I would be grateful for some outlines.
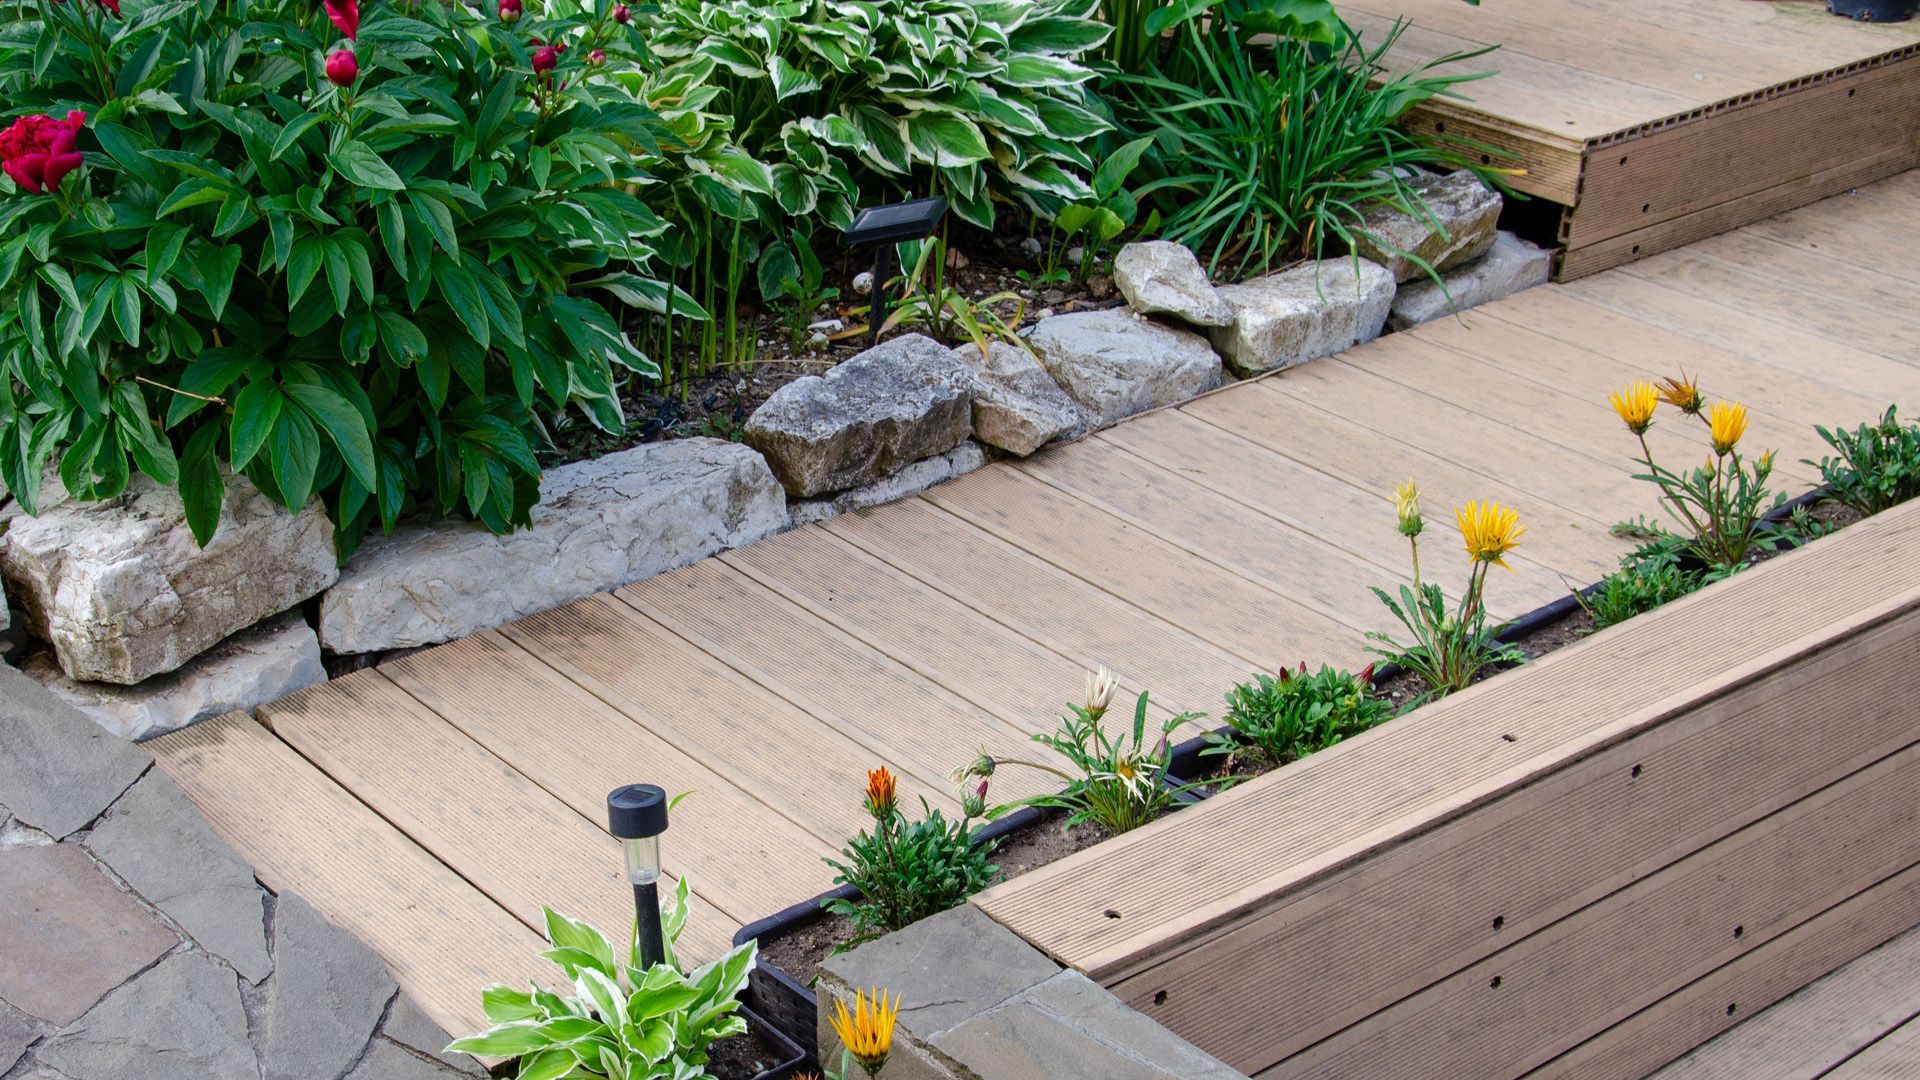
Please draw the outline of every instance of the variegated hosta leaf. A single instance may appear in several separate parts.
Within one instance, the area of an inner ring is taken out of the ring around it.
[[[952,166],[969,164],[987,159],[989,152],[983,135],[972,121],[957,115],[922,113],[908,118],[905,127],[908,144],[917,158],[937,166]]]

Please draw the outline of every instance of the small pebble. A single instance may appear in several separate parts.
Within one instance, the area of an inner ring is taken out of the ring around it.
[[[829,337],[824,333],[815,330],[805,341],[802,347],[807,351],[821,351],[829,346]]]
[[[1034,318],[1038,320],[1052,317],[1055,313],[1053,307],[1044,307],[1034,313]]]
[[[1021,250],[1030,257],[1038,257],[1044,248],[1041,242],[1037,237],[1027,237],[1021,243]]]
[[[830,335],[844,330],[846,326],[844,320],[837,318],[829,318],[816,321],[808,325],[807,329]]]
[[[968,257],[958,250],[949,249],[947,260],[947,265],[950,270],[959,270],[966,269],[970,264]]]
[[[1114,294],[1114,283],[1112,278],[1106,275],[1094,274],[1089,277],[1086,284],[1090,296],[1096,300],[1106,300]]]
[[[873,281],[873,275],[871,271],[862,271],[855,275],[852,282],[853,291],[860,294],[867,294],[872,291]]]
[[[1066,251],[1064,257],[1067,263],[1072,264],[1077,264],[1084,258],[1084,249],[1080,246],[1073,246]]]

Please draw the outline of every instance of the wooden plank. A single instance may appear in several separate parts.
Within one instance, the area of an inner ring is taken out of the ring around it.
[[[1798,669],[1775,674],[1572,764],[1541,782],[1503,793],[1465,817],[1436,825],[1380,856],[1303,889],[1217,936],[1185,938],[1174,952],[1108,984],[1123,999],[1191,1038],[1200,1033],[1247,1056],[1242,1068],[1261,1068],[1312,1045],[1660,868],[1838,780],[1912,741],[1911,716],[1885,688],[1920,659],[1920,615],[1908,615],[1819,655],[1827,670],[1817,676]],[[1241,1000],[1219,1002],[1203,988],[1226,984],[1247,988]],[[1846,718],[1847,724],[1808,723],[1809,717]],[[1400,928],[1389,936],[1375,932],[1383,923]]]
[[[543,906],[586,921],[618,941],[632,926],[633,905],[618,843],[601,827],[533,783],[374,670],[365,670],[315,686],[260,708],[259,715],[272,732],[393,825],[529,926],[544,927]],[[682,944],[690,958],[703,963],[724,953],[741,922],[723,915],[696,893]],[[476,808],[485,808],[484,828],[476,820]],[[421,762],[434,762],[431,773],[422,773]]]
[[[1462,970],[1260,1074],[1275,1078],[1336,1076],[1354,1069],[1369,1075],[1517,1076],[1544,1063],[1738,956],[1920,860],[1920,831],[1914,830],[1920,798],[1920,744],[1914,745],[1743,829]],[[1846,718],[1820,709],[1809,714],[1833,720]],[[1899,678],[1877,684],[1884,695]]]
[[[842,631],[815,618],[752,579],[718,561],[709,560],[617,590],[614,595],[830,726],[868,746],[886,746],[889,754],[930,788],[946,788],[948,775],[969,747],[1017,757],[1032,747],[1025,732],[941,688]],[[1058,785],[1035,775],[1007,776],[1003,797],[1019,797],[1057,789]],[[913,716],[915,723],[901,724],[901,716]]]
[[[1872,887],[1674,993],[1529,1075],[1557,1080],[1638,1080],[1658,1067],[1857,956],[1920,922],[1920,867],[1912,867]]]
[[[1226,688],[1262,663],[1217,646],[1058,568],[1016,546],[918,498],[875,511],[832,519],[828,531],[931,587],[1039,640],[1088,669],[1104,664],[1169,708],[1205,711]]]
[[[1743,230],[1747,235],[1785,244],[1807,252],[1835,257],[1869,270],[1909,280],[1914,276],[1911,255],[1914,243],[1920,242],[1920,229],[1907,220],[1920,201],[1913,184],[1899,181],[1914,174],[1908,173],[1887,182],[1836,194],[1807,209],[1791,212],[1754,223]]]
[[[1711,238],[1695,246],[1701,254],[1740,266],[1750,272],[1799,287],[1812,298],[1878,305],[1912,289],[1916,281],[1908,274],[1888,274],[1824,252],[1812,252],[1742,231]],[[1917,321],[1904,309],[1895,307],[1891,314],[1908,322]],[[1920,197],[1911,206],[1920,211]]]
[[[1904,147],[1874,152],[1762,190],[1564,251],[1557,262],[1556,281],[1571,281],[1674,249],[1827,198],[1920,165],[1920,150]]]
[[[1920,564],[1902,553],[1920,531],[1920,504],[1885,512],[1744,574],[1545,657],[1521,675],[1492,680],[1210,800],[1197,828],[1234,840],[1194,859],[1188,832],[1169,819],[1102,845],[1097,856],[1068,858],[985,892],[974,902],[1050,955],[1111,982],[1152,961],[1165,942],[1228,929],[1292,890],[1301,890],[1404,839],[1408,829],[1448,817],[1557,770],[1582,747],[1605,748],[1712,696],[1794,662],[1842,634],[1862,631],[1920,604]],[[1590,696],[1616,694],[1621,670],[1635,671],[1635,695],[1610,722],[1595,723]],[[1104,914],[1120,896],[1125,910],[1153,913],[1146,919],[1111,919]],[[1178,876],[1158,872],[1173,859],[1183,867]]]
[[[243,713],[236,713],[188,727],[144,744],[230,846],[253,866],[260,881],[277,894],[292,890],[381,955],[401,985],[429,1017],[450,1033],[465,1034],[488,1026],[480,1005],[480,989],[495,981],[521,986],[532,978],[551,979],[555,970],[535,954],[547,946],[539,935],[386,822]]]
[[[1507,123],[1496,117],[1474,111],[1474,105],[1464,105],[1445,99],[1433,99],[1407,112],[1399,126],[1418,135],[1449,136],[1467,143],[1493,148],[1493,152],[1482,155],[1481,164],[1509,170],[1501,178],[1509,187],[1526,195],[1565,206],[1577,201],[1585,152],[1579,144],[1565,145],[1529,128]]]
[[[1920,930],[1913,929],[1850,962],[1761,1012],[1749,1005],[1745,1021],[1666,1066],[1650,1080],[1745,1080],[1762,1075],[1817,1078],[1864,1046],[1920,1014],[1920,981],[1913,976],[1920,970]]]
[[[1272,587],[1233,575],[1088,503],[1033,480],[1015,469],[981,476],[977,472],[928,490],[924,499],[1074,575],[1262,668],[1286,661],[1271,654],[1277,639],[1292,644],[1287,655],[1355,655],[1354,628],[1335,622]]]
[[[1911,146],[1920,135],[1920,113],[1911,106],[1920,90],[1920,56],[1909,56],[1716,112],[1709,120],[1678,124],[1640,138],[1621,141],[1589,156],[1580,200],[1567,219],[1563,239],[1572,249],[1812,176],[1844,163]],[[1701,184],[1701,176],[1713,176],[1712,184]]]
[[[872,821],[858,803],[868,767],[893,763],[768,693],[608,595],[603,594],[499,628],[500,633],[622,713],[700,761],[726,762],[735,782],[834,849]],[[905,781],[902,794],[926,797],[936,805],[953,805],[948,794]],[[779,741],[768,740],[767,732],[782,732]]]
[[[833,849],[714,769],[613,709],[494,631],[381,665],[379,672],[590,821],[604,820],[607,792],[631,782],[655,782],[671,793],[693,793],[672,818],[671,833],[662,849],[663,864],[675,875],[686,874],[702,896],[736,922],[752,921],[831,887],[831,872],[821,860]]]
[[[1825,1075],[1829,1080],[1913,1080],[1920,1075],[1920,1019],[1892,1031]]]

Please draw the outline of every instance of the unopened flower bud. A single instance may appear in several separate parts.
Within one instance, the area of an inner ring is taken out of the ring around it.
[[[522,0],[499,0],[498,9],[499,16],[502,21],[510,24],[518,21],[523,12]]]
[[[342,49],[331,54],[325,62],[325,72],[327,79],[335,85],[343,88],[351,86],[357,78],[358,72],[357,57],[351,50]]]
[[[606,55],[603,49],[594,49],[588,55],[588,64],[595,67],[601,66],[605,63]]]
[[[616,22],[623,25],[628,24],[631,18],[631,14],[630,10],[626,4],[622,3],[615,6],[613,13],[613,17]]]
[[[532,72],[537,75],[543,75],[553,70],[559,60],[559,50],[553,46],[541,46],[534,52],[531,59]]]

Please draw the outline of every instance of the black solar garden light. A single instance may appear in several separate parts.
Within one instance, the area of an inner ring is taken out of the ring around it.
[[[855,252],[871,249],[873,254],[869,345],[876,344],[886,311],[886,284],[895,268],[894,245],[899,242],[926,238],[936,231],[945,216],[948,205],[945,197],[936,196],[899,203],[866,208],[859,211],[851,227],[842,233],[842,247]]]
[[[665,954],[658,888],[661,875],[660,836],[668,827],[668,805],[664,789],[650,784],[631,784],[616,789],[607,796],[610,832],[622,842],[627,875],[633,887],[637,922],[637,937],[642,966],[647,969],[664,961]]]

